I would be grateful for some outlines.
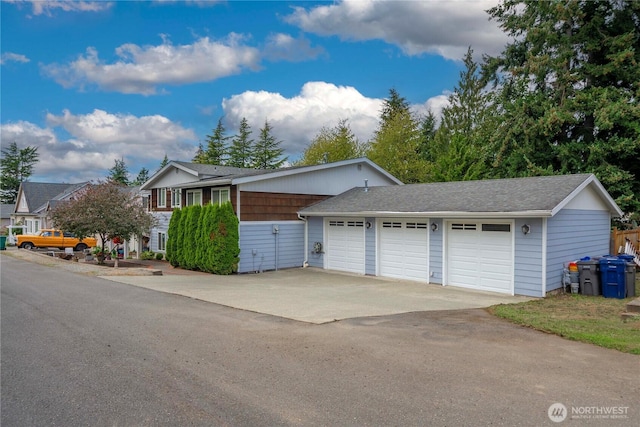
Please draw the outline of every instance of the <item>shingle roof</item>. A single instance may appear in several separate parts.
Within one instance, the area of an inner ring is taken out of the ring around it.
[[[472,181],[414,184],[386,187],[370,187],[366,192],[363,187],[359,187],[301,210],[300,214],[307,215],[329,213],[381,213],[479,213],[550,212],[588,179],[596,178],[589,174]]]
[[[171,161],[174,163],[197,172],[200,175],[202,179],[217,177],[235,176],[250,173],[260,172],[259,170],[246,168],[242,168],[227,166],[194,163],[179,161]]]
[[[25,197],[30,212],[32,212],[44,205],[47,201],[52,199],[57,195],[64,192],[71,184],[65,183],[50,183],[32,182],[26,181],[21,184],[23,193]]]
[[[0,218],[7,219],[5,218],[10,218],[10,215],[14,213],[15,208],[15,204],[0,204]]]

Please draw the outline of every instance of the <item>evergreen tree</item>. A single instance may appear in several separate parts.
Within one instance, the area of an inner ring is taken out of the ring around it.
[[[15,141],[1,151],[2,157],[0,160],[0,199],[2,203],[11,204],[15,204],[20,185],[23,181],[27,181],[32,174],[34,167],[38,160],[38,156],[37,147],[27,147],[20,149]]]
[[[231,147],[229,153],[229,158],[227,165],[236,167],[247,168],[251,166],[252,162],[252,153],[253,141],[250,137],[252,132],[246,118],[242,118],[239,128],[239,133],[233,137]]]
[[[346,119],[342,119],[335,127],[331,128],[323,127],[315,137],[305,151],[301,159],[294,164],[298,165],[313,165],[357,158],[364,155],[364,147],[358,140],[351,130]]]
[[[228,150],[227,141],[231,138],[225,135],[225,129],[222,123],[222,119],[220,118],[215,129],[214,130],[212,135],[206,135],[207,148],[204,151],[204,163],[210,164],[221,165],[225,164]]]
[[[183,268],[191,270],[198,270],[198,259],[199,257],[196,249],[197,247],[197,242],[200,237],[199,222],[201,210],[201,205],[193,205],[183,208],[186,218],[186,225],[184,237],[185,241],[190,243],[188,249],[184,250],[182,254],[183,260]]]
[[[167,154],[165,153],[163,160],[161,162],[158,170],[160,170],[165,167],[165,166],[169,164],[169,160]]]
[[[409,113],[409,103],[405,98],[400,96],[398,92],[393,88],[389,92],[389,97],[384,100],[381,113],[380,120],[380,129],[382,130],[386,127],[387,123],[391,122],[396,114],[405,114]]]
[[[109,170],[109,174],[107,178],[109,182],[116,183],[126,186],[130,185],[129,184],[129,180],[128,175],[129,175],[127,167],[123,159],[115,159],[115,163],[113,167]]]
[[[176,253],[177,249],[177,238],[179,227],[181,213],[181,209],[174,209],[172,215],[170,219],[167,233],[166,252],[166,259],[173,267],[177,267],[179,264],[177,261]]]
[[[252,167],[258,169],[276,169],[281,167],[287,159],[287,157],[282,157],[284,150],[280,147],[281,141],[278,141],[272,133],[273,128],[269,124],[267,120],[265,121],[264,127],[260,129],[260,135],[253,148],[252,157],[253,162]]]
[[[466,68],[461,72],[459,81],[453,92],[448,99],[448,104],[443,110],[441,123],[434,136],[430,150],[430,156],[433,163],[432,174],[428,181],[454,181],[474,179],[481,179],[485,173],[487,160],[487,135],[485,125],[491,122],[484,119],[489,115],[490,106],[488,96],[484,90],[485,85],[478,72],[478,66],[473,60],[473,50],[469,48],[463,59]]]
[[[135,180],[136,181],[133,181],[132,185],[137,186],[144,184],[149,178],[149,170],[143,167],[138,174]]]
[[[420,133],[421,137],[418,151],[421,158],[426,161],[431,162],[435,160],[435,145],[434,141],[437,128],[437,121],[435,116],[430,110],[427,115],[420,120]]]
[[[484,71],[486,76],[497,84],[499,96],[495,99],[501,112],[501,124],[497,126],[492,139],[494,156],[493,163],[497,176],[513,176],[546,173],[595,173],[625,212],[632,212],[640,210],[640,112],[639,95],[640,65],[640,3],[632,0],[611,0],[548,2],[506,0],[488,11],[491,17],[499,22],[502,29],[514,38],[500,57],[489,59]]]
[[[427,173],[427,163],[419,155],[422,139],[421,130],[419,124],[408,111],[400,111],[390,117],[376,133],[367,153],[367,157],[403,182],[410,183],[423,182]]]
[[[192,162],[202,164],[207,164],[206,157],[202,144],[203,143],[199,143],[198,146],[198,150],[197,148],[196,153],[194,156],[192,160]]]

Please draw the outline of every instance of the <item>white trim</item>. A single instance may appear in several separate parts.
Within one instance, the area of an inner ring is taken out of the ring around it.
[[[418,212],[399,212],[377,211],[345,212],[300,212],[302,215],[312,217],[318,216],[325,217],[331,216],[348,217],[363,217],[390,218],[424,218],[428,217],[439,218],[450,218],[454,219],[458,218],[479,219],[509,219],[525,217],[528,218],[541,218],[553,216],[551,211],[543,210],[538,211],[499,212],[434,212],[430,211]]]
[[[170,207],[173,208],[181,208],[182,200],[182,188],[171,188],[171,202]],[[174,204],[174,193],[177,193],[175,192],[179,193],[179,197],[178,202],[177,204]]]
[[[198,178],[198,172],[188,168],[183,165],[173,162],[175,161],[170,161],[167,165],[158,171],[141,186],[141,190],[147,190],[155,188],[152,185],[161,178],[168,169],[173,168],[179,169]]]
[[[221,192],[226,190],[228,194],[228,200],[226,201],[231,201],[231,188],[227,186],[228,187],[211,187],[210,190],[210,203],[214,205],[213,196],[213,192],[215,191],[220,193]],[[220,194],[218,194],[218,200],[215,204],[221,204],[220,201]]]
[[[267,220],[265,221],[243,221],[239,222],[239,224],[244,225],[251,225],[272,224],[298,224],[306,221],[302,220]]]
[[[609,208],[611,213],[620,217],[624,214],[611,197],[603,186],[595,176],[592,173],[588,178],[573,191],[562,201],[551,210],[551,216],[554,216],[561,210],[582,191],[589,185],[593,184],[597,192],[605,201]]]
[[[188,206],[198,205],[202,206],[203,198],[203,194],[201,189],[196,189],[198,190],[186,190],[186,201],[185,205]],[[196,204],[196,203],[189,204],[189,194],[191,193],[195,195],[195,194],[199,194],[200,196],[200,203]]]

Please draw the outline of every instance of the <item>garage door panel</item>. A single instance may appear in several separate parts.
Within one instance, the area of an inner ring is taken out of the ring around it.
[[[447,284],[483,290],[512,293],[513,259],[511,224],[506,223],[486,223],[471,220],[460,223],[452,223],[448,225],[447,267],[448,277]],[[502,231],[492,231],[498,229]]]
[[[428,281],[428,248],[427,223],[422,221],[402,219],[383,221],[379,236],[380,272],[382,276],[424,281]]]
[[[364,220],[354,219],[333,219],[328,221],[327,258],[327,268],[335,270],[364,274],[365,270],[365,251],[364,228]]]

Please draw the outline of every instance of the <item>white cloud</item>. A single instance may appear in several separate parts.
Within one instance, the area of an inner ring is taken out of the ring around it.
[[[25,55],[9,52],[5,52],[7,53],[3,53],[0,57],[0,64],[3,65],[10,62],[15,62],[26,63],[30,62],[29,57],[28,59]]]
[[[60,10],[66,12],[98,12],[109,9],[113,6],[113,2],[105,1],[79,1],[57,0],[2,0],[4,1],[20,5],[26,3],[31,4],[33,15],[41,15],[52,16],[52,12],[55,10]]]
[[[0,127],[1,142],[3,146],[15,141],[20,147],[31,146],[38,147],[39,161],[36,165],[33,180],[49,180],[59,182],[72,182],[105,178],[116,159],[123,158],[133,179],[142,166],[154,172],[166,153],[170,159],[191,159],[195,152],[196,137],[193,131],[158,115],[138,117],[128,114],[113,114],[100,110],[94,110],[91,114],[75,115],[66,110],[61,115],[47,114],[47,127],[42,128],[32,123],[23,121],[4,124]],[[58,134],[66,134],[66,138],[60,138]]]
[[[242,44],[244,36],[232,33],[226,39],[218,41],[211,40],[207,37],[198,38],[193,44],[175,46],[164,36],[162,44],[154,46],[139,46],[135,44],[124,44],[114,50],[120,60],[110,65],[100,60],[96,49],[88,48],[86,54],[80,56],[77,60],[65,65],[54,64],[43,66],[43,71],[66,88],[75,87],[83,88],[87,85],[96,85],[105,90],[150,95],[156,93],[158,85],[177,85],[215,80],[219,78],[240,73],[247,68],[254,70],[259,68],[260,55],[258,49]]]
[[[222,102],[227,129],[237,128],[242,118],[246,118],[253,132],[252,136],[255,140],[266,119],[273,128],[274,135],[280,140],[287,154],[294,157],[302,153],[323,126],[335,127],[341,119],[347,119],[351,129],[361,142],[370,141],[377,127],[383,100],[365,97],[353,87],[339,86],[324,82],[308,82],[302,88],[300,94],[291,98],[286,98],[278,93],[262,91],[248,91],[224,100]],[[425,113],[430,107],[434,114],[439,115],[442,107],[443,97],[446,104],[446,94],[428,100],[425,104],[411,106],[417,113]]]
[[[498,27],[496,21],[488,21],[489,15],[484,11],[498,4],[496,0],[420,1],[393,1],[343,0],[333,4],[317,6],[309,9],[297,6],[293,13],[285,18],[288,23],[296,25],[305,31],[324,36],[337,36],[344,40],[352,40],[357,41],[377,39],[396,45],[407,55],[417,55],[428,53],[440,55],[448,59],[460,60],[470,45],[478,55],[485,53],[495,55],[501,52],[507,40],[506,36]]]
[[[297,62],[315,58],[325,52],[322,47],[312,47],[310,41],[303,37],[295,38],[290,35],[281,33],[276,33],[270,35],[267,39],[264,51],[264,57],[272,61],[278,61],[283,60],[293,62]]]

